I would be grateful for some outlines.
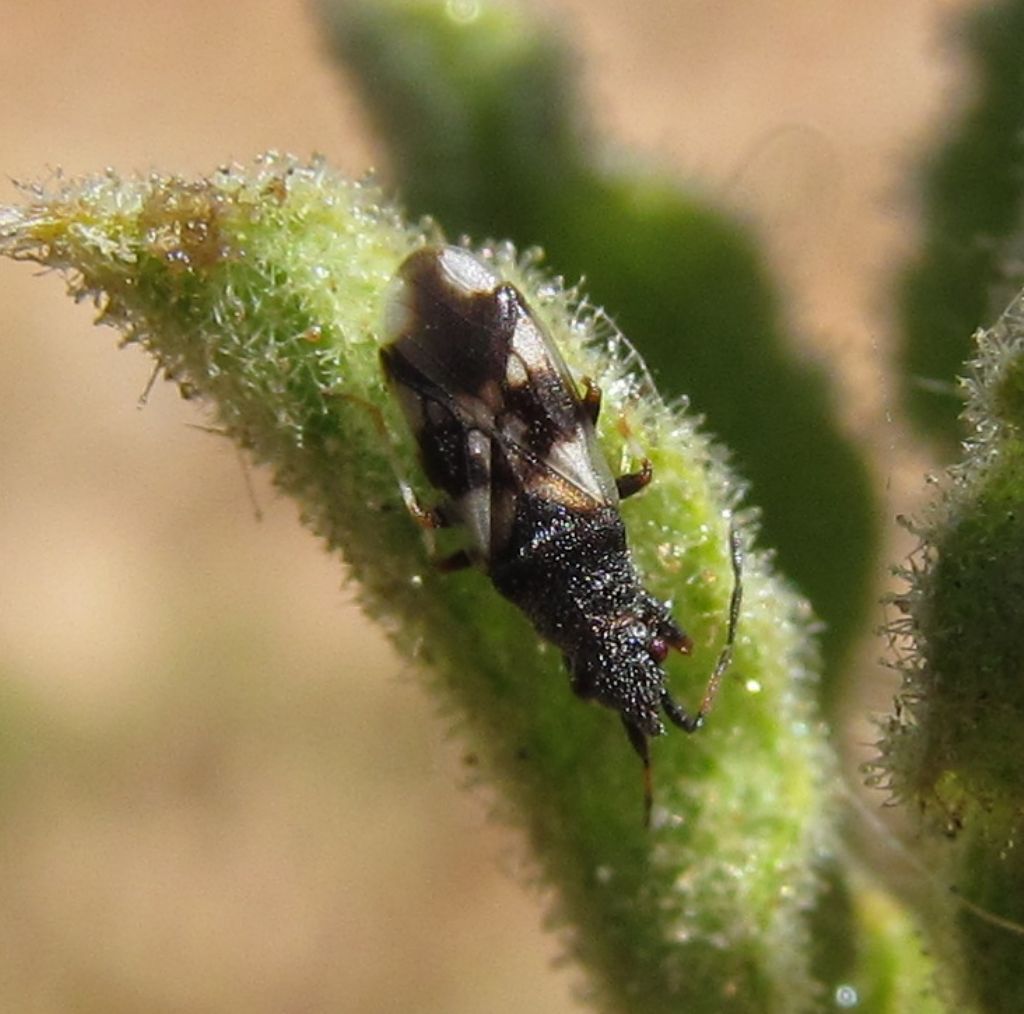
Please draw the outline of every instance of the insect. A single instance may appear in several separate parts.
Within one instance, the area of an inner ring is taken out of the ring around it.
[[[660,714],[688,733],[700,728],[730,660],[740,606],[741,543],[735,531],[731,537],[734,583],[727,639],[698,711],[690,713],[675,701],[668,689],[662,664],[671,649],[687,654],[693,645],[662,602],[644,589],[628,549],[619,501],[637,493],[652,480],[652,466],[645,460],[640,470],[614,478],[595,435],[602,395],[593,382],[584,379],[582,396],[557,349],[519,291],[466,249],[432,244],[416,250],[401,264],[389,294],[381,359],[385,374],[415,437],[426,478],[446,497],[439,505],[427,510],[406,485],[402,491],[411,514],[425,527],[463,526],[468,546],[439,564],[448,570],[476,564],[485,571],[498,591],[523,611],[541,636],[562,650],[574,693],[618,711],[630,743],[643,762],[645,820],[649,822],[653,794],[649,739],[665,733]]]

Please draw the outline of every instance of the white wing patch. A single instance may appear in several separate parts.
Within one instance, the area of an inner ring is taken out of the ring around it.
[[[548,451],[547,462],[553,476],[565,480],[592,501],[599,503],[615,503],[618,497],[610,473],[597,462],[603,463],[603,457],[596,459],[585,435],[581,432],[577,437],[556,442]],[[542,474],[539,478],[542,486],[549,477]],[[567,499],[564,490],[560,490],[562,500]]]
[[[511,388],[525,388],[529,383],[529,376],[522,360],[514,351],[509,354],[506,365],[506,383]]]
[[[455,503],[456,511],[466,528],[475,547],[486,558],[490,556],[492,535],[491,526],[491,505],[492,491],[490,482],[492,442],[489,436],[477,429],[472,429],[467,432],[465,445],[468,469],[472,485]]]
[[[597,504],[614,504],[618,502],[616,486],[589,420],[579,419],[571,435],[555,441],[547,451],[544,460],[546,468],[530,477],[527,485],[531,492],[584,510]],[[517,322],[510,346],[510,353],[506,369],[509,375],[524,369],[528,375],[526,381],[556,371],[562,381],[568,396],[576,391],[575,382],[557,349],[531,316],[523,316]]]
[[[517,357],[528,372],[537,373],[549,370],[553,362],[559,368],[559,372],[564,375],[566,371],[560,357],[556,353],[551,344],[529,316],[521,316],[516,324],[510,347],[511,354],[510,359]]]
[[[500,283],[500,278],[489,268],[469,251],[458,247],[447,246],[441,249],[438,259],[440,270],[452,288],[467,295],[484,295],[492,293]]]

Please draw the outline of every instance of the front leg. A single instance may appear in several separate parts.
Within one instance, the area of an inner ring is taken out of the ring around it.
[[[689,733],[697,731],[703,723],[704,715],[703,709],[695,715],[691,715],[671,697],[668,691],[664,690],[662,694],[661,703],[667,717],[678,727]]]
[[[416,523],[427,532],[450,527],[454,524],[443,504],[430,508],[424,507],[410,486],[403,481],[400,485],[401,494],[407,510]],[[452,573],[473,566],[477,561],[467,549],[462,549],[442,558],[434,558],[433,565],[442,573]],[[429,552],[433,555],[434,548],[432,538],[428,538]]]
[[[653,469],[650,461],[645,458],[639,471],[621,476],[616,479],[616,485],[620,499],[625,499],[634,494],[649,484],[653,476]],[[602,402],[602,393],[600,388],[590,377],[584,377],[582,381],[584,388],[584,394],[582,400],[583,409],[591,424],[596,426],[600,413]]]
[[[600,413],[602,401],[602,393],[600,388],[590,377],[584,377],[582,381],[584,388],[582,403],[584,410],[591,424],[596,426]]]
[[[651,482],[653,475],[653,468],[651,463],[648,459],[644,459],[639,471],[622,475],[615,480],[620,499],[625,499],[637,493]]]
[[[443,505],[439,505],[433,508],[427,508],[423,506],[416,494],[408,483],[401,481],[399,485],[403,501],[409,514],[422,529],[433,530],[450,527],[452,522],[445,512]]]

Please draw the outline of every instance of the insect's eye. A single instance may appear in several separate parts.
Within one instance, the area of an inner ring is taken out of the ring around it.
[[[669,652],[669,645],[662,637],[653,637],[648,646],[648,651],[652,658],[660,664],[665,661]]]

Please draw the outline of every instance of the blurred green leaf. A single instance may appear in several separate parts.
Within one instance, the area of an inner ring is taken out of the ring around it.
[[[975,329],[992,319],[1011,294],[1007,276],[1021,272],[1011,264],[1024,253],[1020,240],[1024,204],[1024,1],[999,0],[973,8],[961,23],[968,73],[974,78],[967,88],[969,96],[951,126],[943,120],[943,144],[925,163],[921,179],[924,231],[921,251],[899,282],[898,295],[903,344],[902,360],[904,398],[911,417],[922,432],[942,442],[949,459],[962,433],[958,419],[963,405],[955,383],[972,351],[971,337]]]
[[[925,818],[920,845],[940,884],[953,884],[968,906],[945,900],[943,920],[935,922],[936,946],[945,961],[963,974],[965,989],[985,1011],[1009,1011],[1024,1008],[1024,981],[1017,962],[1024,940],[1024,865],[1019,843],[1024,821],[1024,783],[1021,748],[1024,737],[1024,404],[1024,298],[1020,296],[991,330],[978,333],[976,357],[970,367],[966,416],[970,433],[964,460],[950,471],[939,496],[914,529],[922,543],[902,572],[907,587],[894,600],[903,615],[890,625],[904,679],[898,711],[887,722],[877,765],[877,778]],[[993,924],[986,913],[1013,924]]]

